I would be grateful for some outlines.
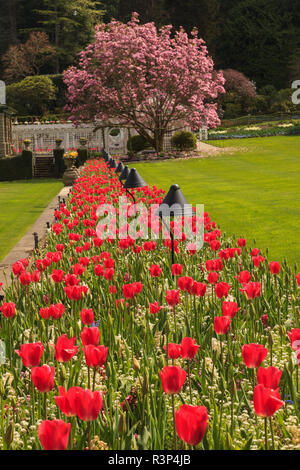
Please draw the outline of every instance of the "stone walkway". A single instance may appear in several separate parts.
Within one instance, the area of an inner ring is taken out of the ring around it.
[[[64,187],[56,197],[52,201],[29,230],[25,236],[21,239],[9,253],[0,263],[0,283],[3,282],[3,287],[8,287],[11,283],[11,279],[12,265],[20,259],[27,258],[34,248],[34,239],[33,234],[35,231],[38,235],[39,240],[43,239],[47,232],[47,222],[50,222],[50,226],[54,221],[54,210],[58,208],[58,195],[62,198],[67,198],[71,187]],[[6,275],[6,279],[5,280],[4,271]]]

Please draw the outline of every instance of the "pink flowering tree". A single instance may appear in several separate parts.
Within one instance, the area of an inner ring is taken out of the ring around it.
[[[68,109],[71,113],[70,119],[75,123],[79,120],[100,120],[108,125],[118,124],[135,128],[139,134],[146,138],[158,152],[162,149],[164,135],[167,130],[177,130],[188,124],[195,130],[203,125],[215,128],[219,123],[216,100],[219,94],[224,92],[224,79],[222,73],[215,72],[213,61],[208,54],[204,41],[198,37],[198,33],[195,29],[190,36],[182,29],[171,36],[172,26],[164,26],[158,32],[154,23],[140,24],[137,13],[133,13],[131,21],[126,24],[113,20],[108,24],[97,25],[93,43],[88,45],[80,54],[79,67],[72,67],[65,71],[64,79],[68,87]]]

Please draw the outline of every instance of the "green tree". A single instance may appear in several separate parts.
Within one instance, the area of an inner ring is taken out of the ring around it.
[[[50,78],[45,76],[29,76],[21,81],[7,86],[7,100],[8,104],[17,110],[19,114],[34,115],[40,116],[46,113],[51,102],[55,100],[56,96],[57,90]]]
[[[94,26],[101,21],[104,11],[99,9],[101,2],[90,0],[56,0],[42,0],[39,7],[36,11],[40,18],[37,23],[43,25],[44,29],[49,35],[57,51],[56,68],[56,73],[60,73],[60,70],[76,60],[77,54],[83,49],[93,36],[94,30]]]

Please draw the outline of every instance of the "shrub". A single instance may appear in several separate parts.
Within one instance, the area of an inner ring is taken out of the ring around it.
[[[129,138],[127,142],[127,150],[131,152],[137,152],[150,148],[150,144],[143,136],[139,135],[134,135]]]
[[[177,149],[181,151],[186,150],[192,150],[196,149],[197,140],[195,135],[192,132],[188,131],[179,131],[174,134],[171,139],[171,144]]]
[[[33,175],[32,174],[32,152],[27,150],[23,150],[22,154],[17,156],[1,158],[0,161],[0,181],[23,179],[31,179]]]

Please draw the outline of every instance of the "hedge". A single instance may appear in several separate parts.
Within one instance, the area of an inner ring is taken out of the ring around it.
[[[65,167],[63,159],[64,151],[64,149],[55,149],[53,150],[54,162],[54,173],[56,178],[61,178],[65,170]]]
[[[0,181],[14,180],[23,179],[32,179],[33,175],[32,152],[27,150],[23,150],[22,154],[17,156],[0,158]]]

